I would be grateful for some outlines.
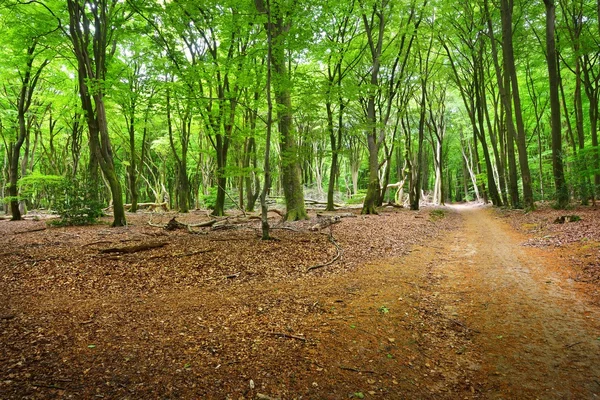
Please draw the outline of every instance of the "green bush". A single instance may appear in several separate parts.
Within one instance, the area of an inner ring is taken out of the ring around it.
[[[216,204],[217,192],[217,187],[210,187],[208,195],[204,195],[202,198],[203,205],[208,209],[214,209]],[[225,201],[224,208],[226,209],[235,208],[236,206],[231,200],[229,196],[225,195]]]
[[[360,189],[358,193],[355,195],[346,199],[346,204],[353,205],[360,204],[364,203],[364,198],[365,200],[367,190],[365,189]]]
[[[83,184],[73,181],[65,179],[63,188],[61,201],[57,202],[56,211],[61,216],[60,220],[53,222],[53,224],[61,226],[80,225],[87,225],[95,223],[100,217],[104,215],[103,208],[103,204],[97,198],[96,194],[98,190],[87,184]]]

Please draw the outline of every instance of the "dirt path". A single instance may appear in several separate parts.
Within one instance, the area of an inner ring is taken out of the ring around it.
[[[482,363],[474,368],[480,392],[489,398],[513,398],[578,399],[597,398],[600,393],[600,322],[598,310],[585,302],[570,283],[562,280],[556,272],[556,266],[551,254],[519,246],[523,240],[487,210],[472,208],[456,208],[464,216],[464,228],[452,233],[434,259],[431,273],[439,278],[431,287],[438,307],[447,317],[461,319],[471,330],[478,332],[472,338],[472,349]]]

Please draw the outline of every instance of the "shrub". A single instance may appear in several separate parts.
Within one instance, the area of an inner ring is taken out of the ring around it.
[[[53,222],[53,224],[61,226],[78,225],[87,225],[95,223],[100,217],[104,215],[103,208],[103,204],[98,200],[96,195],[97,191],[92,185],[78,183],[78,182],[65,179],[63,188],[61,201],[57,202],[56,211],[61,216],[60,220]]]

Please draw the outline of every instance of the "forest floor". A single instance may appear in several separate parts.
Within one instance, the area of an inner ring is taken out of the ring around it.
[[[273,231],[276,241],[260,241],[257,220],[226,230],[199,229],[203,234],[191,234],[182,229],[171,233],[147,223],[166,223],[174,213],[128,215],[130,226],[110,229],[106,223],[89,227],[47,228],[44,221],[0,221],[0,399],[202,399],[332,399],[355,398],[408,399],[587,399],[600,397],[600,210],[589,207],[562,212],[543,207],[536,212],[502,211],[471,204],[441,208],[426,208],[419,212],[387,208],[378,216],[349,217],[319,233],[308,230],[318,219],[284,225]],[[181,222],[196,223],[210,220],[204,211],[176,216]],[[563,214],[578,214],[580,221],[554,225],[553,221]],[[339,254],[330,233],[343,253],[333,264],[307,271],[312,266],[329,263]],[[142,244],[157,246],[144,251],[122,252]]]

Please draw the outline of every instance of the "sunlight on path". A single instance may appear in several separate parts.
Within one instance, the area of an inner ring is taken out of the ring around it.
[[[600,392],[600,334],[597,309],[593,310],[576,297],[575,293],[546,267],[547,259],[520,245],[520,238],[486,209],[476,205],[461,205],[451,207],[464,216],[464,228],[450,233],[443,251],[451,261],[437,263],[432,272],[443,277],[438,284],[442,307],[467,321],[467,325],[480,333],[474,336],[473,343],[481,353],[482,363],[480,377],[491,398],[595,398]],[[456,299],[461,290],[468,294]]]

